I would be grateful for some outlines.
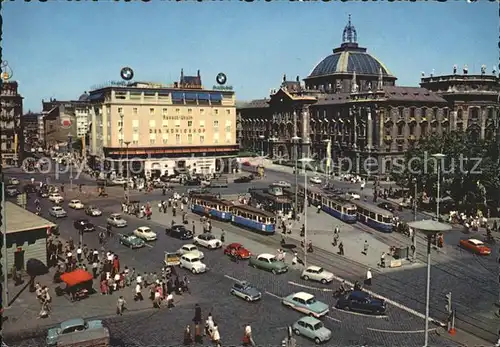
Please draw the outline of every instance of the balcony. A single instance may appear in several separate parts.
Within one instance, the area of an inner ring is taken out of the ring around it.
[[[387,142],[392,142],[393,139],[391,135],[385,135],[384,137],[384,141]]]

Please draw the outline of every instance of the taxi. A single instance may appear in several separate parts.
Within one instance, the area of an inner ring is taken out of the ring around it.
[[[472,239],[464,239],[460,240],[459,246],[462,248],[472,252],[473,253],[480,255],[490,255],[491,253],[491,249],[485,245],[482,241],[476,239],[470,238]]]

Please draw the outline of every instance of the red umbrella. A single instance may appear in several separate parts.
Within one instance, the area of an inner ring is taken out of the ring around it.
[[[62,274],[60,278],[64,282],[70,287],[74,286],[78,284],[86,282],[92,280],[93,278],[92,274],[86,271],[81,269],[78,269],[71,272],[69,272]]]

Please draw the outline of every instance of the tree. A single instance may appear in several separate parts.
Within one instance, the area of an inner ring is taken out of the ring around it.
[[[429,196],[433,197],[437,196],[437,172],[440,167],[441,179],[441,196],[451,196],[456,203],[472,208],[479,203],[484,204],[492,201],[496,203],[499,197],[500,187],[500,168],[498,152],[498,144],[494,141],[475,140],[469,133],[453,132],[440,135],[433,135],[420,141],[418,145],[407,152],[400,165],[396,166],[392,176],[399,185],[413,189],[416,182],[419,191],[424,192]],[[441,153],[446,156],[440,160],[433,157],[437,153]]]

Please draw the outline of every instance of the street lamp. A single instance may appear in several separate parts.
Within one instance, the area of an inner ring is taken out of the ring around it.
[[[430,295],[430,282],[431,278],[430,274],[431,270],[431,241],[433,237],[438,233],[446,231],[451,230],[451,227],[447,224],[442,223],[438,221],[430,220],[421,220],[423,221],[411,222],[410,221],[409,226],[415,230],[420,230],[423,234],[427,236],[427,270],[426,293],[426,301],[425,324],[425,338],[424,347],[428,347],[429,333],[429,327]]]
[[[441,153],[436,153],[431,156],[439,160],[437,173],[437,184],[436,205],[436,215],[438,222],[440,219],[440,182],[441,178],[440,174],[441,170],[441,160],[446,157],[446,155]]]
[[[124,143],[126,146],[126,177],[129,178],[129,146],[132,143],[129,141],[125,141]]]
[[[119,130],[120,132],[120,141],[119,139],[120,147],[120,171],[123,177],[123,162],[122,164],[123,157],[123,153],[122,153],[124,141],[124,123],[123,125],[124,114],[122,113],[119,114],[120,118],[120,125],[121,125]]]
[[[304,243],[303,247],[304,255],[304,267],[308,266],[307,265],[307,175],[306,164],[307,164],[313,161],[313,159],[311,158],[301,158],[300,160],[302,164],[302,167],[304,171]]]
[[[295,179],[295,216],[297,219],[298,213],[298,145],[301,138],[297,136],[294,136],[290,139],[293,141],[294,145],[294,157]]]
[[[69,176],[70,182],[70,190],[73,190],[73,161],[72,163],[73,157],[73,153],[72,138],[72,134],[68,135],[68,148],[70,152],[71,156],[70,162],[68,163],[70,166],[70,178]]]
[[[260,135],[259,138],[261,141],[260,140],[261,144],[261,156],[263,159],[264,155],[264,141],[265,137],[264,135]]]

